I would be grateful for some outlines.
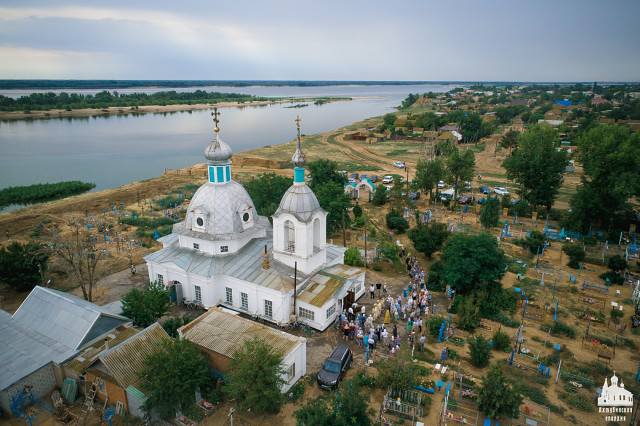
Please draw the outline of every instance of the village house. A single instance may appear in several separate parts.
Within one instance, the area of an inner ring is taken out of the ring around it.
[[[85,375],[85,383],[89,386],[95,382],[97,389],[96,398],[102,401],[107,401],[111,405],[115,405],[116,411],[119,415],[128,414],[137,417],[144,417],[142,406],[146,400],[140,385],[142,371],[147,357],[159,351],[164,343],[170,340],[169,336],[159,323],[155,323],[142,331],[133,335],[117,345],[104,350],[92,364],[87,369]]]
[[[179,337],[193,343],[201,350],[208,360],[210,367],[223,375],[229,371],[234,354],[243,347],[245,343],[253,339],[258,339],[264,341],[282,356],[283,381],[282,392],[287,392],[300,378],[306,374],[306,339],[283,332],[251,320],[240,317],[238,313],[221,308],[212,308],[188,324],[178,329]]]
[[[122,316],[113,314],[98,306],[70,294],[43,287],[36,286],[12,316],[0,309],[0,334],[3,338],[0,350],[0,406],[4,412],[10,413],[12,400],[24,397],[24,390],[28,389],[30,395],[37,399],[44,398],[55,388],[61,386],[67,374],[63,364],[94,344],[103,345],[118,333],[116,329],[130,325],[130,320]]]

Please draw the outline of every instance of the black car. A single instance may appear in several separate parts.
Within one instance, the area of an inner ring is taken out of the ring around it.
[[[347,345],[342,344],[335,348],[329,357],[325,361],[317,375],[317,379],[318,383],[321,388],[330,389],[336,388],[347,369],[350,367],[353,359],[352,352]]]
[[[415,191],[413,192],[409,192],[409,199],[414,201],[419,199],[421,194],[420,191]]]

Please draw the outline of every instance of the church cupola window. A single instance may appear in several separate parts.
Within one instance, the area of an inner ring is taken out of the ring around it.
[[[295,226],[293,222],[287,219],[284,224],[284,232],[285,250],[292,253],[295,252]]]

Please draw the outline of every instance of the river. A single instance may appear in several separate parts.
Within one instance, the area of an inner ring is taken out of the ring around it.
[[[94,182],[97,190],[116,187],[134,181],[158,176],[167,168],[180,168],[204,161],[203,150],[212,138],[212,125],[209,110],[199,110],[191,112],[153,113],[138,115],[113,115],[78,118],[58,118],[34,120],[0,121],[0,187],[70,180]],[[259,96],[352,96],[355,100],[335,102],[317,106],[312,103],[303,108],[286,108],[286,103],[259,107],[225,108],[221,110],[221,137],[237,152],[268,145],[283,143],[295,137],[295,115],[301,115],[303,134],[312,134],[330,130],[370,117],[392,112],[409,93],[444,92],[455,86],[435,84],[418,85],[293,87],[289,86],[216,87],[205,89],[226,92],[248,93]],[[146,88],[121,91],[153,92],[161,89]],[[181,91],[194,89],[180,88]],[[20,94],[29,94],[23,90]]]

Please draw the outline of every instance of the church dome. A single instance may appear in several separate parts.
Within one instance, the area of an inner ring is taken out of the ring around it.
[[[294,184],[285,193],[275,214],[276,215],[283,213],[290,213],[300,220],[306,222],[310,220],[315,211],[322,210],[317,198],[311,189],[305,184]]]
[[[215,237],[228,236],[232,234],[239,234],[253,227],[257,218],[255,207],[248,193],[242,185],[232,180],[223,186],[210,183],[203,184],[195,193],[189,205],[184,224],[188,229],[205,233]]]
[[[222,141],[216,133],[215,139],[206,147],[204,151],[204,155],[206,159],[212,162],[223,162],[227,161],[231,158],[233,153],[229,145]]]

